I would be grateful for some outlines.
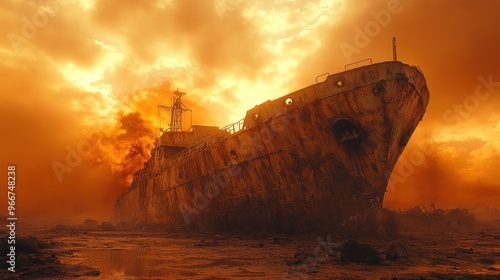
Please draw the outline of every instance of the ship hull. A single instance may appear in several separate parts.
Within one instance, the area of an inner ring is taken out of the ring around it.
[[[368,225],[382,205],[389,177],[395,164],[424,113],[429,97],[424,77],[418,69],[398,62],[385,62],[331,75],[326,80],[273,101],[269,101],[247,112],[244,129],[221,139],[173,162],[169,159],[158,159],[158,164],[136,176],[131,188],[122,194],[116,204],[117,218],[124,220],[136,219],[149,223],[173,226],[227,230],[237,228],[262,229],[285,232],[322,230],[334,232],[347,231],[370,231]]]

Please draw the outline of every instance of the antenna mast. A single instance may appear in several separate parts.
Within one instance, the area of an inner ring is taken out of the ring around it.
[[[192,110],[188,108],[182,103],[181,98],[186,94],[177,90],[173,92],[173,102],[172,106],[158,105],[159,115],[161,109],[171,112],[171,116],[167,131],[176,132],[183,131],[182,126],[182,114],[185,112],[191,112]],[[160,126],[160,133],[163,132]]]
[[[397,61],[397,57],[396,44],[396,39],[394,36],[392,41],[393,47],[393,61]]]

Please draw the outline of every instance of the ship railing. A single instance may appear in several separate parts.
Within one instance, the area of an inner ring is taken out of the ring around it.
[[[244,129],[244,119],[241,120],[226,126],[220,129],[218,133],[211,135],[206,137],[200,141],[188,147],[182,151],[172,157],[168,159],[165,167],[169,167],[177,164],[184,159],[192,155],[202,149],[222,140],[226,138],[230,135],[234,134]]]
[[[244,118],[234,123],[228,125],[220,129],[220,130],[229,132],[230,134],[234,134],[244,129],[244,120],[245,120]]]
[[[348,66],[350,66],[361,63],[367,61],[369,61],[369,65],[373,64],[372,59],[370,58],[366,58],[368,59],[365,59],[358,61],[350,63],[345,65],[345,71],[347,71]]]

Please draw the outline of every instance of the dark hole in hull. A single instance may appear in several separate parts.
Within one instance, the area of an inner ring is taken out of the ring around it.
[[[359,143],[362,131],[357,124],[350,120],[345,118],[340,118],[342,119],[337,119],[334,123],[332,127],[335,138],[339,143],[346,144],[355,144]]]

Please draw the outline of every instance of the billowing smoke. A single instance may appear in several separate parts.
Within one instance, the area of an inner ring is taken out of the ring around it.
[[[112,176],[115,183],[116,192],[120,192],[126,189],[130,185],[133,175],[137,170],[141,169],[150,156],[150,152],[154,138],[155,133],[153,129],[149,127],[151,125],[145,122],[141,117],[140,113],[134,112],[135,113],[123,114],[119,117],[119,125],[107,135],[95,135],[96,140],[93,144],[92,149],[88,156],[89,160],[97,164],[101,164],[107,168]]]

